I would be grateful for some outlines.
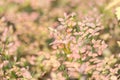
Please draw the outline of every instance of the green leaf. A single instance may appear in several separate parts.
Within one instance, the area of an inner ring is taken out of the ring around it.
[[[12,71],[11,74],[11,75],[13,78],[17,78],[17,77],[16,73]]]

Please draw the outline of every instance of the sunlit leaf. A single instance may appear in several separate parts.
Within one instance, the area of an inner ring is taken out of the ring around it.
[[[107,5],[105,9],[108,10],[109,10],[120,3],[120,0],[111,0],[109,4]]]
[[[120,20],[120,7],[117,7],[116,9],[116,13],[115,13],[117,17],[118,20]]]
[[[120,41],[117,41],[118,46],[120,47]]]

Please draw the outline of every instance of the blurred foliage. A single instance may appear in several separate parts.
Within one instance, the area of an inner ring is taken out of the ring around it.
[[[73,12],[75,12],[77,16],[76,18],[76,22],[78,21],[82,21],[86,18],[90,20],[92,18],[95,22],[99,17],[100,19],[99,23],[105,27],[101,30],[99,36],[96,36],[100,39],[104,40],[105,42],[108,46],[106,50],[104,51],[102,56],[106,57],[107,62],[105,63],[110,63],[111,65],[115,64],[119,64],[120,58],[119,60],[120,52],[120,25],[119,20],[120,16],[119,12],[120,0],[89,0],[91,1],[85,0],[0,0],[0,79],[5,80],[54,80],[63,80],[65,79],[62,75],[66,76],[66,79],[70,80],[68,74],[67,69],[70,65],[70,69],[75,67],[71,66],[75,64],[77,66],[79,65],[77,63],[71,63],[69,62],[65,64],[62,64],[61,57],[67,60],[66,56],[68,55],[64,54],[59,54],[60,49],[56,52],[50,44],[51,43],[55,40],[50,34],[52,32],[47,28],[50,27],[56,29],[60,24],[59,20],[61,20],[62,15],[68,15]],[[77,77],[82,77],[82,80],[86,80],[84,75],[77,75],[77,73],[74,73],[76,78]],[[111,78],[111,80],[117,80],[114,74]],[[70,53],[68,48],[67,47],[64,51],[68,53]],[[106,74],[107,74],[107,68],[105,68],[105,72],[101,71]],[[82,63],[81,59],[76,62]],[[110,60],[111,62],[108,60],[113,58],[113,62]],[[89,76],[91,76],[91,72],[89,72]],[[108,57],[108,56],[113,56],[109,58]],[[102,67],[103,68],[105,66],[101,66],[100,68]],[[114,66],[115,67],[119,65]]]

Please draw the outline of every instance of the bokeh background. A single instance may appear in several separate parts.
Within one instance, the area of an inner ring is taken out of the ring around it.
[[[54,59],[55,54],[52,54],[53,50],[51,46],[49,45],[54,39],[50,36],[50,32],[49,27],[55,28],[59,25],[58,18],[63,17],[64,13],[65,13],[69,14],[73,12],[77,14],[77,19],[81,21],[82,20],[86,17],[90,17],[91,18],[96,19],[100,17],[100,22],[104,27],[104,28],[100,33],[100,39],[104,40],[108,44],[108,48],[106,50],[106,54],[104,55],[116,55],[120,54],[120,47],[118,43],[119,43],[120,39],[120,26],[115,14],[115,8],[120,5],[120,1],[116,2],[115,1],[117,0],[64,0],[0,0],[0,59],[0,79],[2,80],[54,80],[53,79],[47,79],[45,78],[49,76],[47,76],[51,71],[48,66],[51,66],[51,62],[50,64],[46,63],[43,63],[43,59],[46,58],[51,58],[52,55],[53,60],[57,65],[57,61],[56,58]],[[48,63],[50,60],[52,59],[48,59]],[[55,80],[59,80],[58,79],[54,79]],[[44,66],[45,70],[43,68]]]

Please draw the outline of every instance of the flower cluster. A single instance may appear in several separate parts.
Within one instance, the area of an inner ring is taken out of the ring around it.
[[[27,68],[27,65],[25,68],[24,64],[25,62],[21,60],[19,60],[17,55],[15,54],[14,54],[17,48],[15,48],[19,46],[18,40],[17,42],[12,35],[11,37],[12,32],[13,34],[12,27],[13,26],[7,26],[6,21],[5,23],[5,19],[4,17],[0,19],[0,37],[1,35],[0,40],[0,76],[1,80],[6,80],[7,78],[7,80],[11,79],[13,80],[17,79],[19,80],[26,79],[30,79],[32,78],[31,74],[28,69],[30,68]]]
[[[118,21],[114,15],[114,6],[117,7],[119,0],[109,1],[111,0],[89,0],[91,1],[85,0],[0,0],[0,80],[79,80],[77,79],[84,80],[119,80],[120,78],[120,54],[120,48],[119,44],[120,40],[120,30],[119,26]],[[58,18],[62,17],[64,12],[71,15],[64,14],[64,18]],[[54,26],[48,29],[49,25]],[[76,13],[69,14],[74,11]]]
[[[107,57],[103,56],[104,51],[107,49],[107,45],[103,40],[99,39],[99,35],[100,31],[104,28],[100,23],[99,18],[95,20],[92,18],[84,18],[86,19],[82,21],[78,21],[76,17],[75,13],[71,13],[73,14],[67,15],[65,14],[64,18],[59,18],[58,20],[60,21],[60,25],[54,29],[52,28],[50,28],[51,32],[51,35],[54,39],[54,41],[50,44],[56,52],[58,59],[58,60],[62,63],[60,64],[65,66],[66,73],[68,77],[66,78],[71,79],[80,79],[85,78],[82,80],[86,80],[87,78],[91,80],[103,80],[103,79],[107,80],[111,79],[112,80],[117,80],[119,77],[119,63],[115,63],[118,61],[113,55],[109,57]],[[114,60],[110,61],[108,61],[112,59]]]

